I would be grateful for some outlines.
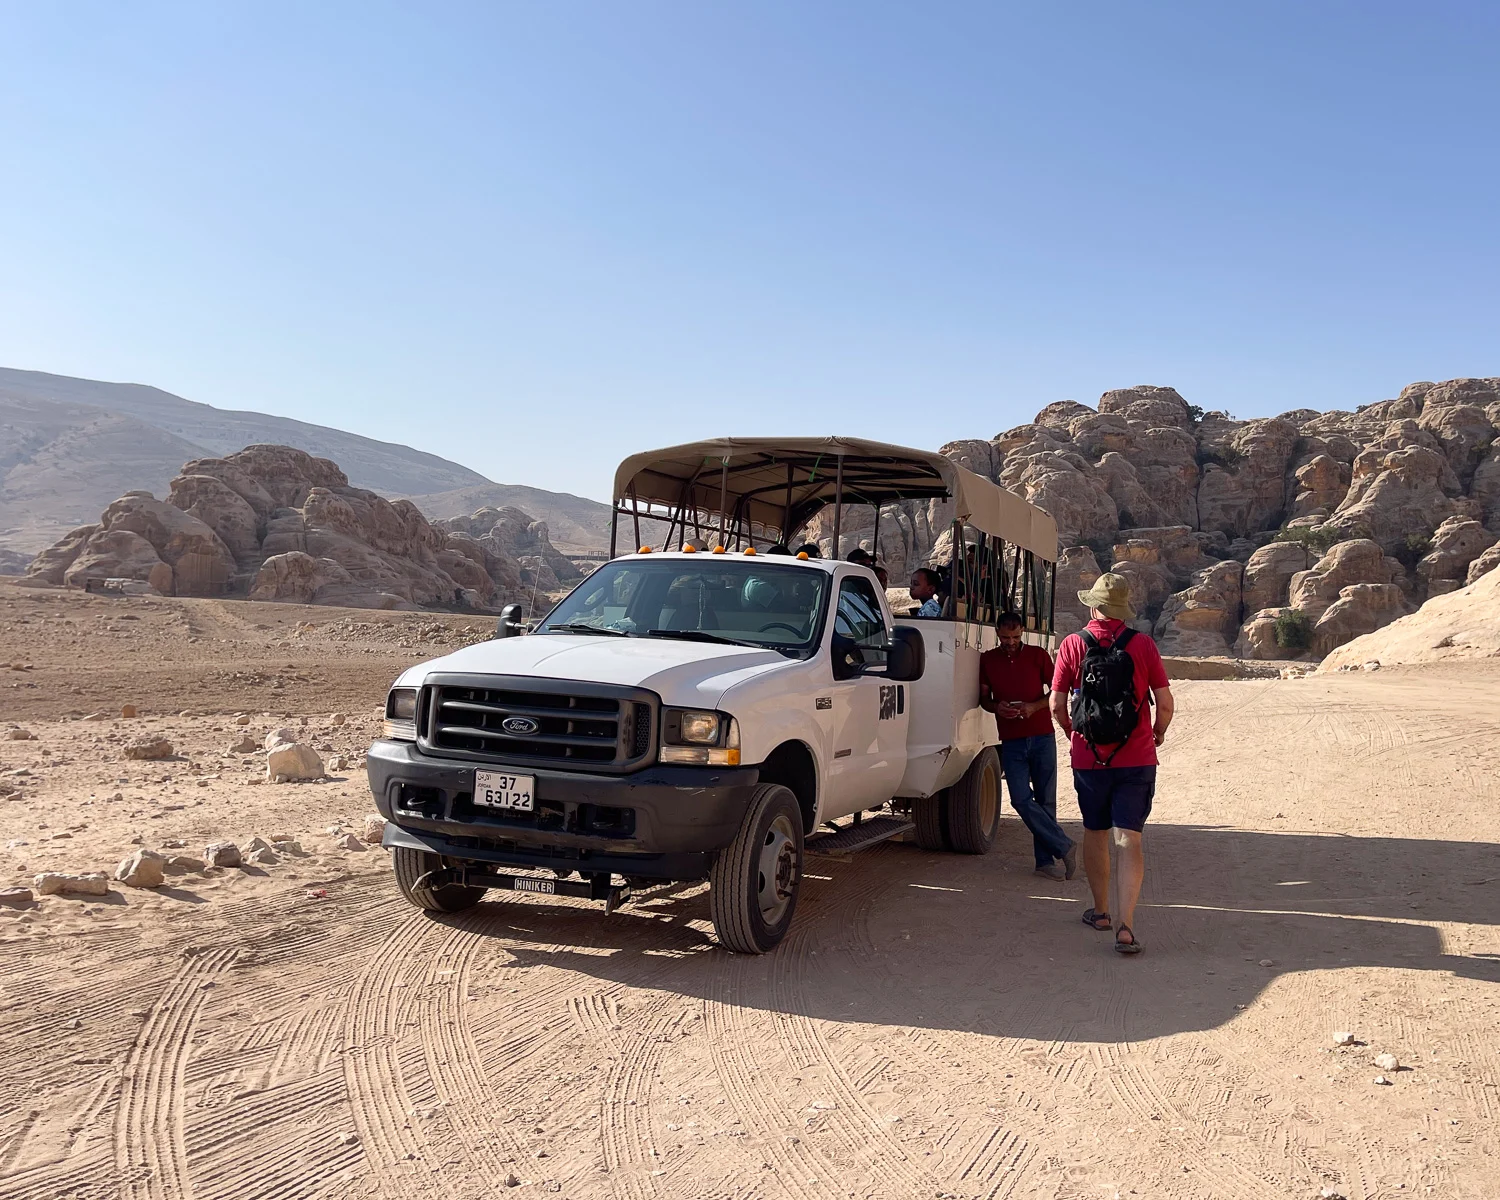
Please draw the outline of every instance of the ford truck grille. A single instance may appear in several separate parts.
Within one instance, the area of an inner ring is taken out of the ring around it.
[[[654,755],[654,697],[637,689],[611,689],[603,686],[560,683],[561,690],[533,686],[545,681],[509,679],[471,683],[441,682],[429,686],[424,701],[428,748],[437,753],[448,752],[518,764],[549,764],[564,768],[616,770],[642,764]]]

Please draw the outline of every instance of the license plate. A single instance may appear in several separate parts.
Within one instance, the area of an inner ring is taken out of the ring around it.
[[[513,890],[540,894],[556,894],[555,882],[551,880],[517,877],[512,880]]]
[[[496,809],[529,812],[534,811],[534,776],[480,770],[476,770],[473,796],[475,805]]]

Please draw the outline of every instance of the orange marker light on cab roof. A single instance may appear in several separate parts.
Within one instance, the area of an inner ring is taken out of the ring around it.
[[[643,545],[638,548],[638,553],[643,554],[649,554],[653,552],[651,545]]]
[[[683,553],[697,553],[697,548],[690,543],[683,546]]]
[[[745,549],[744,554],[748,556],[755,556],[757,553],[756,549],[752,546]]]
[[[806,551],[801,551],[797,553],[796,558],[800,560],[808,560],[810,556]]]
[[[712,553],[717,554],[723,554],[726,552],[726,548],[722,545],[717,545],[712,549]]]

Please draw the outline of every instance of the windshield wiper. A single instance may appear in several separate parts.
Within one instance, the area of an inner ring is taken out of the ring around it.
[[[584,623],[565,623],[546,626],[546,632],[555,632],[560,631],[596,634],[625,637],[631,636],[627,631]]]
[[[729,638],[701,630],[678,630],[650,629],[646,636],[734,645],[762,649],[767,647],[756,643]]]

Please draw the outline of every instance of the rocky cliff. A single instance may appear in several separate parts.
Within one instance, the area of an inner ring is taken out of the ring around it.
[[[106,508],[97,523],[76,528],[30,563],[26,575],[39,583],[73,586],[119,577],[143,581],[160,593],[336,604],[375,609],[454,605],[485,609],[547,592],[580,574],[550,543],[546,525],[515,509],[484,509],[470,517],[433,524],[408,500],[388,501],[374,492],[350,486],[344,472],[331,461],[286,446],[254,445],[228,456],[189,461],[171,484],[165,501],[143,491],[128,492]]]
[[[1204,412],[1167,387],[1144,386],[1105,392],[1095,409],[1069,400],[1048,405],[1030,422],[992,438],[949,443],[941,452],[1049,511],[1059,525],[1058,625],[1067,632],[1086,619],[1074,595],[1108,569],[1127,577],[1141,628],[1153,631],[1167,653],[1272,658],[1318,656],[1409,613],[1426,599],[1462,587],[1496,562],[1500,530],[1500,378],[1411,384],[1398,397],[1348,412],[1299,409],[1268,418],[1239,421],[1222,412]],[[949,559],[951,511],[943,502],[910,502],[881,510],[879,554],[897,583],[916,565]],[[855,509],[845,517],[845,532],[871,549],[875,512]],[[831,526],[817,525],[813,534],[828,544]]]

